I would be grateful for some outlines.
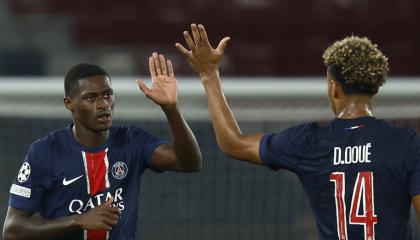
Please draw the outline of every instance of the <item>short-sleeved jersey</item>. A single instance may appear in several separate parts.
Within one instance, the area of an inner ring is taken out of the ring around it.
[[[135,239],[137,220],[140,182],[141,176],[145,169],[149,167],[156,171],[150,165],[152,154],[158,146],[168,142],[160,140],[139,128],[133,127],[112,127],[107,141],[104,145],[91,148],[80,145],[75,139],[70,126],[67,128],[55,131],[32,144],[15,181],[11,187],[9,205],[14,208],[33,213],[38,211],[43,218],[52,219],[75,214],[80,214],[89,210],[113,197],[114,201],[113,205],[119,208],[122,212],[117,225],[108,232],[104,230],[94,231],[78,230],[57,239],[63,240],[76,240],[80,239],[95,240],[128,240]]]
[[[410,224],[410,213],[412,197],[420,194],[420,141],[415,131],[395,127],[371,116],[348,120],[336,119],[324,124],[310,123],[289,128],[278,133],[264,135],[260,143],[260,157],[264,164],[275,170],[280,169],[287,169],[297,174],[307,194],[312,209],[314,213],[317,226],[319,239],[326,240],[352,240],[356,239],[405,240],[413,239]]]

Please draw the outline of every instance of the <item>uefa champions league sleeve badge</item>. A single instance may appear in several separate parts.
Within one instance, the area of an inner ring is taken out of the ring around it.
[[[18,173],[17,180],[18,183],[22,183],[26,182],[29,178],[30,177],[31,169],[30,165],[28,162],[24,162],[21,167]],[[12,184],[11,188],[10,189],[10,193],[27,198],[30,198],[31,194],[31,189],[17,184]]]
[[[19,183],[23,183],[27,181],[29,177],[31,172],[31,168],[29,163],[28,162],[24,162],[20,169],[18,174],[17,179]]]

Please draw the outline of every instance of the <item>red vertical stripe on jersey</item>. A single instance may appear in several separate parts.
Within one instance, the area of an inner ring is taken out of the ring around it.
[[[105,160],[106,152],[105,150],[97,153],[92,153],[86,152],[87,175],[88,175],[90,186],[90,194],[91,196],[95,196],[99,191],[103,191],[106,190],[106,180],[105,176],[106,172],[106,167]]]
[[[106,190],[106,184],[107,164],[105,164],[107,151],[103,149],[103,151],[95,153],[85,152],[86,162],[86,166],[87,174],[89,181],[89,192],[91,196],[95,196],[98,192]],[[86,236],[86,240],[107,240],[107,230],[87,230]]]
[[[87,233],[87,240],[106,240],[107,235],[107,231],[103,230],[88,230]]]

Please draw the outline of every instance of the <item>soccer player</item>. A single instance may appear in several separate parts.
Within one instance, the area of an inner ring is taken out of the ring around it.
[[[65,77],[65,92],[64,105],[72,114],[73,124],[64,129],[54,131],[42,139],[35,141],[31,146],[24,162],[15,181],[11,186],[9,206],[3,230],[4,240],[45,239],[75,240],[79,239],[96,240],[134,240],[137,224],[140,178],[147,167],[155,171],[170,170],[184,172],[195,172],[201,169],[201,154],[195,137],[177,107],[177,82],[175,78],[171,61],[166,61],[163,55],[154,54],[148,59],[152,81],[151,89],[142,81],[138,81],[139,88],[150,99],[161,107],[167,118],[172,134],[172,143],[161,140],[137,127],[111,126],[115,102],[111,80],[107,73],[101,67],[91,64],[80,64],[73,67]],[[40,217],[33,215],[38,212]]]
[[[361,38],[352,36],[336,42],[326,50],[323,56],[327,71],[328,96],[336,118],[324,124],[310,123],[295,126],[276,133],[243,135],[223,95],[219,73],[219,65],[229,38],[222,39],[217,48],[213,49],[210,44],[204,26],[192,24],[192,36],[185,30],[184,35],[189,50],[177,42],[176,46],[188,59],[194,71],[198,73],[204,86],[208,101],[210,115],[218,144],[224,153],[233,158],[259,165],[264,165],[274,170],[285,169],[297,174],[307,194],[315,217],[319,239],[352,240],[358,239],[405,240],[411,239],[410,210],[412,202],[420,217],[420,140],[414,131],[395,127],[373,116],[372,111],[372,98],[385,81],[388,71],[388,61],[382,52],[366,38]]]

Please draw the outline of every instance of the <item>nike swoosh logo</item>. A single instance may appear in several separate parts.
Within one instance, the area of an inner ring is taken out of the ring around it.
[[[66,180],[66,178],[63,179],[63,185],[66,186],[76,181],[82,177],[84,176],[82,175],[81,175],[77,177],[69,180]]]

